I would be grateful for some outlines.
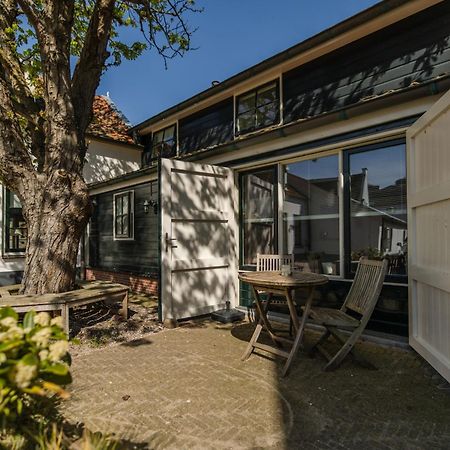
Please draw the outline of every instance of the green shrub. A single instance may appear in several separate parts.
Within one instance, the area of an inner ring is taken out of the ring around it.
[[[30,311],[25,315],[22,324],[18,320],[18,315],[12,308],[4,307],[0,309],[0,413],[2,432],[6,430],[12,430],[16,432],[25,425],[30,427],[30,421],[34,420],[42,426],[42,421],[48,420],[43,405],[47,407],[55,403],[59,397],[68,396],[62,387],[72,382],[69,367],[71,362],[68,350],[68,342],[67,337],[62,328],[61,317],[50,318],[49,314]]]

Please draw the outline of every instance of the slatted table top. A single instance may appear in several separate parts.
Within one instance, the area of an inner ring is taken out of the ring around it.
[[[329,281],[326,276],[314,273],[306,272],[294,272],[288,276],[281,275],[280,272],[268,271],[261,271],[257,272],[247,272],[239,274],[239,280],[261,287],[277,287],[281,288],[285,287],[294,288],[308,286],[313,286],[325,284]]]

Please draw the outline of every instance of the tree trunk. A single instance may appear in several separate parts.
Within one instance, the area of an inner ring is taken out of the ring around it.
[[[68,173],[62,170],[58,170],[51,174],[51,179],[37,180],[35,189],[23,196],[22,201],[24,216],[28,226],[28,239],[26,253],[24,273],[21,292],[27,294],[36,294],[64,292],[73,288],[75,281],[77,256],[80,240],[91,214],[91,205],[87,186],[81,176]]]

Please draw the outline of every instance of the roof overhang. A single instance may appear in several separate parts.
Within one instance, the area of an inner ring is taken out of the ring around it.
[[[160,128],[230,96],[238,92],[244,91],[284,72],[312,61],[331,52],[424,10],[445,0],[385,0],[334,26],[233,76],[222,82],[146,120],[130,129],[130,133],[138,133],[144,135],[156,128]]]
[[[132,150],[142,151],[143,147],[140,145],[133,143],[124,142],[122,141],[110,138],[109,137],[96,135],[97,134],[86,133],[86,136],[87,140],[92,141],[106,142],[110,144],[115,145],[122,146]]]

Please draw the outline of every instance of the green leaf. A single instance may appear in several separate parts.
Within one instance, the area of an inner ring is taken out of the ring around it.
[[[67,340],[67,336],[64,330],[61,330],[58,326],[54,325],[51,327],[52,333],[52,338],[58,340]]]
[[[57,363],[44,368],[42,372],[54,374],[55,375],[62,376],[66,375],[69,371],[69,368],[64,364]]]
[[[13,349],[21,346],[23,342],[21,339],[17,339],[17,340],[6,342],[0,344],[0,352],[5,352],[9,351]]]
[[[3,319],[7,317],[11,317],[15,319],[16,320],[18,320],[18,315],[14,310],[14,309],[8,306],[4,307],[1,307],[0,310],[0,320]]]
[[[37,313],[33,310],[31,310],[26,313],[23,320],[23,327],[26,329],[32,329],[34,326],[34,318],[36,314]]]
[[[25,365],[34,366],[38,366],[39,362],[39,360],[37,356],[31,353],[27,353],[27,354],[23,356],[20,360],[21,363]]]
[[[1,368],[0,371],[0,377],[5,374],[9,372],[10,368],[10,367],[6,366],[8,367]],[[3,386],[2,382],[4,382],[4,381],[1,377],[0,380],[0,390]]]

